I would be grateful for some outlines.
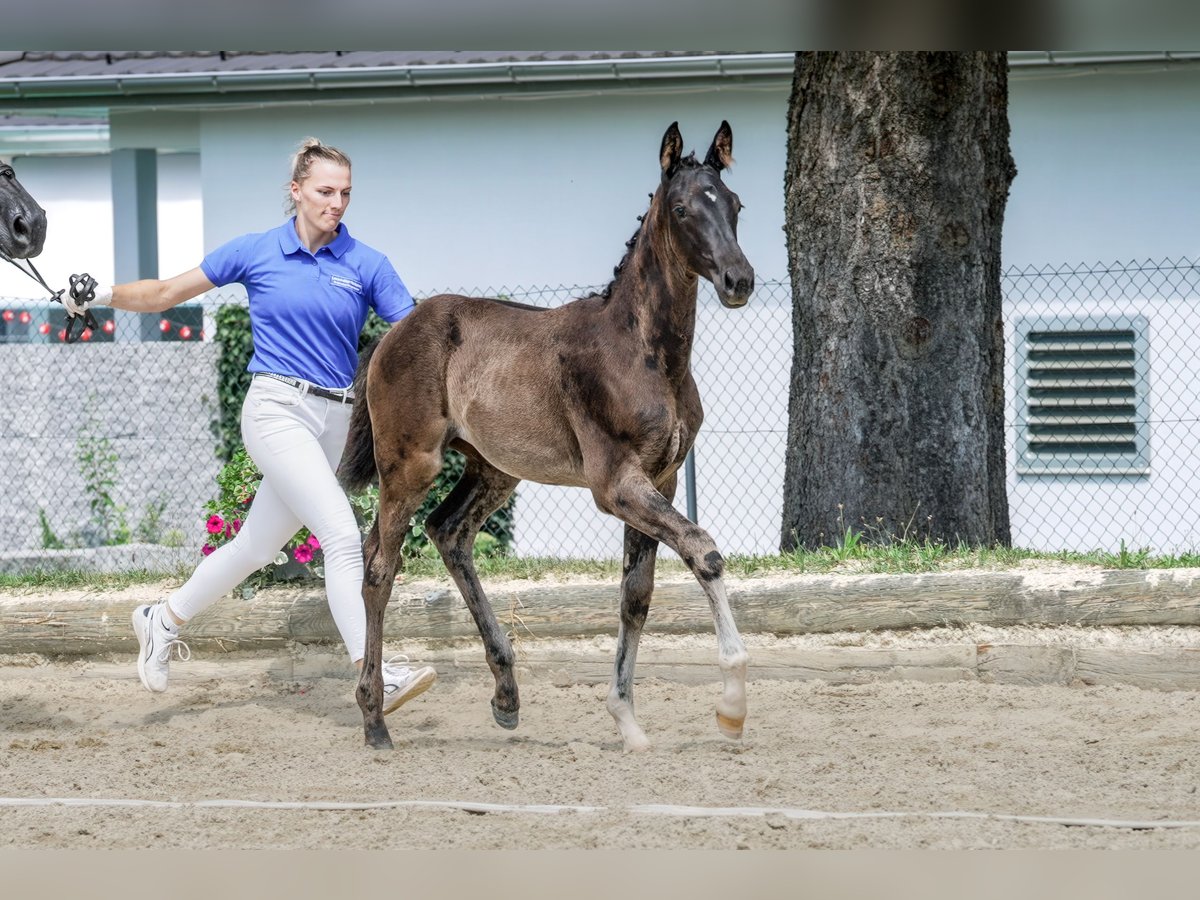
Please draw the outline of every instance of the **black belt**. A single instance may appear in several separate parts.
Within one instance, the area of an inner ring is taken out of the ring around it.
[[[309,394],[326,399],[345,404],[351,404],[354,398],[348,389],[344,391],[336,391],[324,388],[299,379],[270,373],[255,373],[255,377],[271,378],[282,382]]]

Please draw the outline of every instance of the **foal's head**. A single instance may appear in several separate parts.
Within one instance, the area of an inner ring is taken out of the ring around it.
[[[661,197],[671,239],[679,247],[691,270],[711,281],[721,302],[727,307],[736,308],[745,305],[754,287],[754,272],[737,242],[737,221],[742,205],[737,195],[724,185],[720,175],[722,170],[732,164],[732,131],[728,123],[723,120],[702,163],[697,161],[694,154],[682,157],[683,142],[677,123],[672,123],[665,133],[660,150],[662,173]]]
[[[11,166],[0,162],[0,253],[11,258],[28,258],[37,256],[42,251],[46,232],[46,213],[32,198],[19,183]]]

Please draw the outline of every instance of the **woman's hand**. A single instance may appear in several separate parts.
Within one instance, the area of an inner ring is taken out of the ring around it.
[[[112,297],[112,286],[101,285],[87,273],[70,275],[70,288],[61,298],[64,307],[71,317],[83,315],[93,306],[106,306],[111,305]]]

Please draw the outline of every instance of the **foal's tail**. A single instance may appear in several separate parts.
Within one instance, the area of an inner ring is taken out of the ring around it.
[[[377,337],[361,352],[353,387],[356,399],[353,406],[347,440],[338,470],[338,478],[345,490],[352,493],[363,490],[376,478],[377,470],[374,452],[373,431],[367,402],[366,383],[370,361],[378,347],[381,337]]]

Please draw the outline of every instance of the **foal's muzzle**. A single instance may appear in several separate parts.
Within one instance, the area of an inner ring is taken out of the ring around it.
[[[753,268],[746,261],[741,262],[724,268],[713,281],[718,297],[722,304],[729,308],[739,308],[746,305],[754,289],[755,277]]]

